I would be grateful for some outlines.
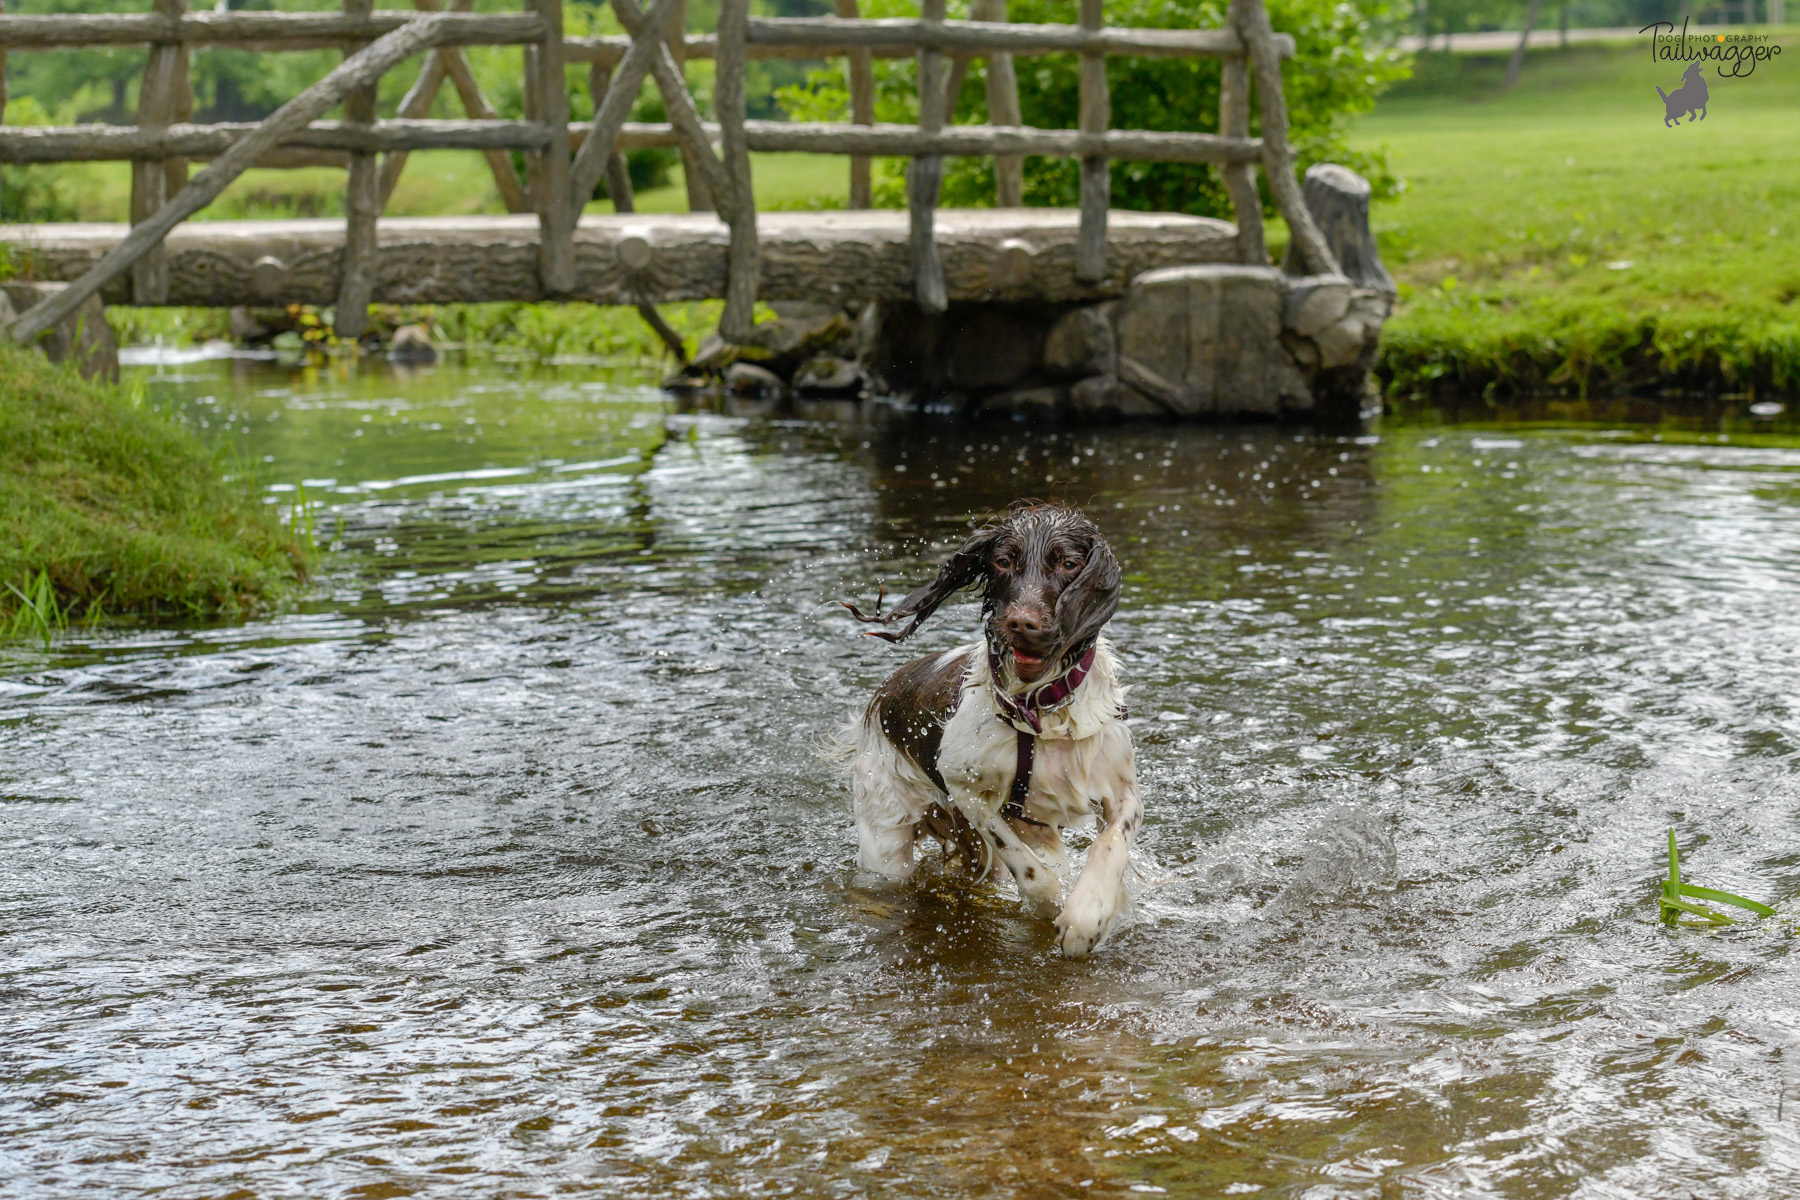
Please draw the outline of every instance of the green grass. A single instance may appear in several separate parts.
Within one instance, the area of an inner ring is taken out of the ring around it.
[[[174,421],[146,407],[141,396],[84,380],[38,355],[0,340],[0,633],[49,638],[72,618],[111,615],[203,617],[244,613],[305,575],[312,548],[293,537],[244,480],[228,481],[221,458]]]
[[[463,215],[506,212],[485,159],[474,152],[430,151],[411,155],[384,213],[391,216]],[[345,172],[332,167],[291,169],[252,169],[238,178],[196,220],[342,217],[344,210]],[[757,203],[761,210],[842,208],[848,197],[848,160],[841,155],[752,154]],[[64,189],[74,201],[78,220],[123,222],[129,214],[130,172],[128,163],[78,163],[56,169],[69,173]],[[671,183],[636,195],[636,209],[646,212],[680,212],[688,209],[681,167],[675,166]],[[612,213],[610,201],[593,201],[586,212]]]
[[[1372,214],[1381,249],[1402,290],[1401,304],[1385,332],[1381,370],[1401,411],[1437,410],[1454,417],[1603,415],[1595,397],[1676,389],[1702,393],[1793,393],[1800,376],[1800,159],[1793,154],[1794,114],[1800,103],[1800,38],[1781,36],[1784,53],[1745,79],[1708,79],[1713,96],[1706,121],[1665,129],[1654,84],[1672,90],[1680,72],[1652,62],[1645,44],[1581,46],[1533,53],[1518,87],[1499,92],[1505,57],[1422,55],[1415,79],[1393,91],[1355,130],[1359,147],[1385,146],[1408,190]]]

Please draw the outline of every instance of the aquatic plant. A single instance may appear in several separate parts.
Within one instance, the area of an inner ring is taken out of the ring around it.
[[[1738,921],[1701,904],[1691,904],[1688,900],[1700,900],[1742,908],[1762,917],[1775,915],[1775,910],[1767,905],[1731,893],[1684,883],[1681,878],[1675,831],[1671,827],[1668,832],[1669,875],[1662,884],[1658,903],[1663,923],[1670,925],[1684,924],[1690,927],[1709,927],[1734,924]],[[1701,918],[1708,924],[1702,926],[1679,920],[1683,912]]]
[[[53,637],[67,628],[67,615],[58,601],[55,590],[46,571],[39,570],[35,576],[26,574],[22,587],[9,582],[4,584],[5,591],[17,606],[9,616],[0,622],[0,630],[6,640],[22,639],[29,636],[40,637],[46,650],[50,648]]]

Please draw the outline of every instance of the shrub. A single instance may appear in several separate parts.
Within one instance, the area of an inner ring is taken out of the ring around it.
[[[1299,169],[1327,160],[1344,163],[1369,177],[1377,197],[1393,196],[1400,189],[1382,154],[1351,152],[1346,141],[1348,119],[1371,108],[1380,90],[1408,73],[1405,59],[1377,44],[1412,12],[1394,0],[1360,0],[1332,5],[1315,0],[1268,0],[1274,26],[1295,36],[1298,51],[1283,75]],[[1108,59],[1113,128],[1217,132],[1221,64],[1214,59]],[[1213,168],[1190,163],[1112,163],[1112,203],[1118,208],[1230,217],[1230,203]],[[1073,128],[1078,118],[1078,60],[1069,54],[1015,59],[1024,123],[1044,128]],[[1107,0],[1108,25],[1156,28],[1220,28],[1225,20],[1224,0]],[[805,84],[780,90],[777,95],[792,119],[847,121],[848,96],[842,69],[832,67],[812,71]],[[917,122],[916,63],[909,59],[875,61],[877,121]],[[1026,204],[1069,206],[1079,203],[1079,167],[1072,159],[1026,158],[1024,172]],[[992,159],[956,158],[947,162],[942,202],[955,207],[993,204]],[[1077,0],[1011,0],[1008,18],[1017,22],[1075,23]],[[985,123],[985,61],[971,62],[956,105],[954,123]],[[904,160],[885,160],[877,188],[877,203],[903,206]],[[862,7],[866,17],[916,14],[905,0],[871,0]],[[951,0],[951,16],[967,16],[967,4]],[[1253,108],[1252,133],[1260,124]]]

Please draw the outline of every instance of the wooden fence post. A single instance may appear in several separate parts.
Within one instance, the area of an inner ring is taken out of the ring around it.
[[[726,296],[719,331],[725,341],[739,343],[747,339],[755,325],[754,308],[759,282],[759,258],[753,185],[744,128],[746,116],[746,45],[749,0],[721,0],[715,64],[715,109],[720,128],[724,165],[731,178],[733,195],[726,199],[731,217]]]
[[[573,233],[583,207],[571,194],[571,166],[567,130],[569,119],[563,55],[562,0],[527,0],[527,11],[534,11],[544,19],[546,31],[543,41],[525,47],[527,117],[548,126],[552,136],[533,160],[531,195],[540,220],[539,274],[541,291],[548,297],[572,292],[576,281]]]
[[[1089,156],[1080,161],[1080,219],[1076,256],[1076,276],[1083,282],[1098,282],[1106,277],[1107,221],[1110,204],[1110,169],[1105,156]],[[1110,122],[1110,103],[1104,53],[1081,54],[1079,70],[1079,128],[1084,133],[1106,133]],[[1102,0],[1080,0],[1079,18],[1082,29],[1099,32],[1104,22]]]
[[[927,312],[940,313],[947,309],[947,298],[940,260],[935,243],[935,210],[941,191],[943,160],[940,154],[914,156],[907,169],[907,189],[909,213],[909,245],[916,302]],[[931,49],[921,49],[918,55],[919,128],[926,133],[938,133],[944,125],[945,56]],[[945,15],[946,0],[922,0],[922,17],[925,21],[942,23]]]
[[[375,155],[364,153],[350,154],[346,192],[346,232],[334,318],[334,332],[339,338],[355,339],[364,334],[378,266],[378,219],[381,203],[379,163]],[[372,125],[377,115],[377,82],[351,93],[345,100],[345,117],[350,124]],[[372,0],[342,0],[346,17],[368,17],[372,9]],[[360,42],[346,48],[347,59],[368,43]]]
[[[1262,220],[1261,199],[1256,185],[1254,167],[1247,163],[1227,163],[1220,167],[1223,182],[1233,206],[1237,229],[1236,245],[1239,259],[1246,264],[1267,265],[1268,259]],[[1248,48],[1247,43],[1243,53],[1222,59],[1222,70],[1219,132],[1224,136],[1240,138],[1249,137],[1249,79]],[[1239,28],[1238,10],[1243,0],[1232,0],[1228,22],[1229,28]]]
[[[137,121],[140,128],[159,131],[173,121],[177,104],[177,75],[186,62],[181,43],[156,43],[151,46],[140,88]],[[130,214],[132,225],[140,224],[159,210],[168,198],[169,166],[163,160],[141,160],[133,163]],[[132,265],[131,288],[133,302],[140,305],[157,305],[167,303],[169,280],[166,252],[160,243]],[[155,12],[177,18],[185,12],[187,0],[156,0]]]
[[[629,117],[645,76],[653,71],[656,60],[665,53],[661,32],[671,18],[677,0],[655,0],[647,14],[626,3],[615,7],[622,24],[626,24],[634,41],[615,72],[609,70],[595,97],[594,115],[587,135],[570,168],[572,196],[576,211],[585,203],[615,156],[620,130]],[[598,80],[590,74],[591,91]]]
[[[696,212],[716,211],[722,199],[713,195],[705,170],[695,150],[683,145],[681,151],[685,189],[687,193],[689,211]],[[670,24],[667,45],[685,89],[686,85],[686,29],[687,13],[686,0],[679,0]]]
[[[381,74],[406,57],[434,47],[445,34],[442,17],[423,17],[378,39],[271,114],[251,132],[237,139],[156,213],[138,225],[82,275],[53,296],[32,306],[7,328],[10,335],[19,343],[28,345],[162,242],[169,230],[218,197],[231,181],[292,135],[357,90],[376,82]]]
[[[1005,51],[995,51],[988,54],[986,82],[988,125],[1019,126],[1023,123],[1013,56]],[[996,206],[1001,207],[1018,207],[1023,205],[1022,157],[1015,155],[995,156]],[[972,18],[979,21],[1007,22],[1007,0],[972,0]]]
[[[872,71],[872,57],[869,51],[852,49],[846,57],[846,67],[850,99],[852,124],[871,125],[874,120],[874,97]],[[866,209],[872,207],[871,159],[866,156],[851,155],[849,159],[849,192],[848,209]],[[858,0],[834,0],[835,15],[841,19],[857,19],[859,15]]]
[[[1314,274],[1339,274],[1340,268],[1306,206],[1293,169],[1293,154],[1287,139],[1288,119],[1272,26],[1261,0],[1240,0],[1231,8],[1235,30],[1242,41],[1253,73],[1260,112],[1264,171],[1277,207],[1289,228],[1291,241],[1307,271]]]

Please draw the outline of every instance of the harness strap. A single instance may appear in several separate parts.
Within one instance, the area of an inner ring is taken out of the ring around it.
[[[1016,733],[1016,770],[1008,799],[999,810],[1002,817],[1040,827],[1046,827],[1046,823],[1028,817],[1025,813],[1024,805],[1029,792],[1034,757],[1035,735],[1019,729]]]

